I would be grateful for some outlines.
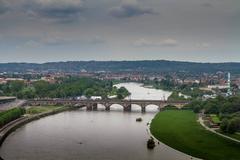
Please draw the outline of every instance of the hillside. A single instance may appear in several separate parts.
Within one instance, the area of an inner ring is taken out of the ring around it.
[[[123,72],[129,71],[148,72],[177,72],[200,73],[214,73],[218,71],[228,72],[235,73],[240,73],[240,63],[206,63],[184,62],[176,61],[156,60],[154,61],[147,60],[143,61],[79,61],[57,62],[52,62],[39,64],[35,63],[0,63],[0,72],[24,72],[28,70],[42,71],[46,70],[55,71],[74,72],[78,72],[82,69],[89,71],[100,71]]]

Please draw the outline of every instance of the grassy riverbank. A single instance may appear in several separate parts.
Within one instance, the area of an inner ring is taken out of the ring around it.
[[[223,134],[236,139],[239,140],[240,140],[240,132],[238,132],[233,134],[221,133]]]
[[[168,145],[173,148],[193,156],[209,160],[239,160],[240,156],[240,144],[235,143],[229,140],[223,138],[210,132],[205,130],[197,121],[197,116],[192,111],[182,110],[181,111],[175,110],[168,110],[163,112],[158,113],[152,121],[151,126],[151,131],[154,136],[162,142]]]
[[[49,112],[63,108],[63,106],[35,106],[33,107],[27,108],[26,113],[32,115],[38,114],[41,113]]]

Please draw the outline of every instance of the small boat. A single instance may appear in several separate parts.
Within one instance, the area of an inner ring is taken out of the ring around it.
[[[138,122],[141,122],[142,120],[142,118],[140,117],[138,118],[136,118],[137,123]]]
[[[153,149],[155,146],[155,142],[153,138],[151,137],[152,138],[148,139],[147,144],[147,148],[149,149]]]

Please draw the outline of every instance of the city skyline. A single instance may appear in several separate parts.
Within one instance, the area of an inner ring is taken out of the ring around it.
[[[157,60],[162,59],[180,61],[205,62],[240,62],[239,46],[240,42],[239,22],[240,9],[238,0],[161,0],[104,0],[98,1],[82,0],[0,0],[0,57],[1,55],[0,63],[9,62],[34,62],[41,63],[45,62],[95,60],[99,61],[110,60]]]

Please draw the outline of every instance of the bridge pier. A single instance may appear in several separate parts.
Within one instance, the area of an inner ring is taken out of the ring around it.
[[[141,112],[144,113],[146,112],[146,106],[141,106]]]
[[[131,104],[128,104],[124,106],[124,111],[127,112],[131,112]]]
[[[97,111],[97,103],[94,103],[92,106],[92,110],[95,111]]]
[[[105,105],[105,109],[106,111],[110,111],[110,106],[112,105]]]
[[[92,105],[88,104],[90,105],[86,105],[87,112],[88,111],[92,111],[93,109]]]

